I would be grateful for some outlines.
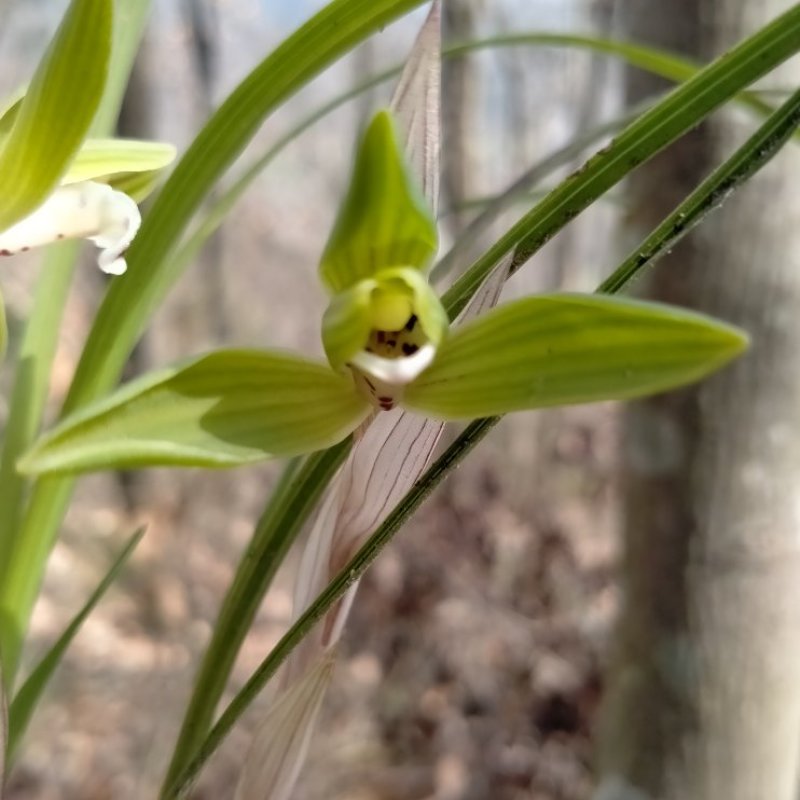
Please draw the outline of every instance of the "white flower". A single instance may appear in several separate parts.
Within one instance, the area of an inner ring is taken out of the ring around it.
[[[59,187],[33,212],[0,234],[0,255],[8,256],[64,239],[87,238],[100,248],[98,263],[101,269],[108,274],[122,275],[127,267],[124,254],[140,227],[141,217],[136,203],[125,194],[105,184],[92,181],[85,181]]]

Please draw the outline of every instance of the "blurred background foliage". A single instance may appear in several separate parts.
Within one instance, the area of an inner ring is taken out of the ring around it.
[[[800,616],[794,601],[796,508],[798,378],[783,370],[800,337],[789,303],[800,301],[796,227],[761,213],[777,195],[791,209],[800,157],[792,144],[734,203],[691,237],[647,289],[663,299],[700,306],[756,333],[756,354],[702,388],[640,404],[624,413],[612,404],[523,414],[506,421],[420,513],[368,575],[343,644],[342,657],[296,798],[363,800],[555,800],[587,797],[598,775],[604,800],[630,779],[659,797],[790,797],[785,753],[800,733],[800,703],[784,678],[800,668]],[[191,677],[222,593],[276,470],[268,465],[219,474],[156,471],[84,477],[52,560],[32,626],[31,658],[56,636],[98,580],[131,525],[146,520],[150,529],[121,582],[84,626],[33,723],[22,762],[8,788],[8,800],[153,797],[175,735]],[[265,171],[175,290],[131,360],[130,375],[222,343],[279,346],[321,355],[318,323],[325,301],[316,279],[316,264],[346,179],[356,131],[390,92],[381,86],[346,105],[300,137]],[[444,71],[443,230],[446,244],[457,239],[485,199],[499,192],[530,165],[664,86],[608,57],[568,48],[518,47],[479,52],[447,63]],[[256,61],[322,4],[321,0],[157,0],[119,123],[120,134],[166,140],[184,148],[208,114]],[[504,32],[544,30],[632,38],[706,61],[792,4],[778,0],[661,0],[643,4],[612,0],[447,0],[444,37],[452,43]],[[508,296],[557,288],[588,291],[605,276],[630,246],[753,128],[753,118],[725,111],[582,215],[509,282]],[[339,92],[406,56],[424,9],[368,41],[278,111],[247,153],[258,155],[294,122]],[[6,0],[0,9],[0,92],[12,92],[30,71],[66,4],[58,0]],[[105,279],[93,269],[80,270],[66,314],[53,383],[53,410],[63,396]],[[264,606],[235,673],[243,681],[282,631],[290,613],[291,557]],[[196,798],[231,798],[243,750],[259,712],[254,707],[193,792]],[[12,325],[26,315],[38,267],[33,257],[3,264],[2,282]],[[742,743],[724,733],[730,726],[761,743],[735,775],[752,773],[756,793],[724,793],[717,774],[740,753]],[[770,90],[797,84],[797,68],[790,66],[768,78]],[[684,770],[686,743],[698,741],[699,764]],[[707,753],[702,745],[704,730],[722,744]],[[782,776],[772,792],[762,792],[767,773]],[[693,646],[720,658],[686,659]],[[766,704],[758,687],[778,681]],[[780,741],[764,734],[780,717]],[[578,156],[546,185],[581,165]],[[777,578],[770,565],[790,554]]]

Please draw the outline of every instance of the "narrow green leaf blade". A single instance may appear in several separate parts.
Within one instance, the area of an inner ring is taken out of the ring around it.
[[[427,266],[437,247],[437,230],[432,214],[407,165],[390,112],[383,111],[376,114],[365,133],[357,153],[350,185],[321,260],[320,271],[325,284],[334,292],[342,291],[388,267],[411,266],[421,269]]]
[[[277,456],[291,456],[324,448],[343,440],[369,412],[368,402],[359,395],[350,377],[336,374],[325,365],[282,353],[252,350],[222,350],[197,358],[182,366],[150,374],[121,388],[108,398],[69,417],[44,436],[19,462],[20,470],[27,473],[69,473],[103,469],[166,466],[229,467]]]
[[[146,528],[141,526],[130,538],[111,566],[106,574],[71,622],[33,670],[15,696],[9,708],[8,723],[8,759],[12,759],[43,692],[65,653],[85,621],[117,577],[144,535]]]
[[[121,139],[90,139],[84,142],[60,182],[64,184],[96,179],[123,173],[140,173],[162,170],[172,162],[176,155],[176,148],[168,143]]]
[[[225,689],[236,658],[265,595],[286,554],[307,521],[333,476],[337,474],[351,448],[352,440],[348,438],[334,447],[311,455],[300,463],[290,462],[278,484],[272,492],[247,546],[247,557],[241,559],[224,598],[207,647],[200,663],[192,692],[164,781],[162,797],[185,767],[211,726],[216,708]]]
[[[104,87],[111,48],[113,3],[109,0],[73,0],[18,109],[11,130],[0,151],[0,184],[4,187],[0,199],[0,231],[35,209],[56,185],[82,142],[98,108]]]
[[[693,382],[723,365],[746,348],[747,338],[740,330],[695,313],[662,305],[617,298],[563,294],[526,298],[503,306],[464,326],[444,342],[433,365],[405,392],[405,406],[447,419],[485,417],[524,409],[636,397]]]

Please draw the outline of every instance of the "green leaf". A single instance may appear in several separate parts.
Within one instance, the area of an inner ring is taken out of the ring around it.
[[[35,209],[54,188],[83,141],[99,105],[105,82],[111,48],[112,24],[112,0],[73,0],[54,38],[39,65],[28,90],[17,111],[12,128],[0,151],[0,184],[4,187],[0,199],[0,231],[6,228]]]
[[[352,432],[369,412],[369,406],[357,391],[350,377],[336,374],[324,365],[283,353],[251,350],[222,350],[197,358],[185,365],[151,374],[123,387],[108,398],[70,416],[39,440],[17,465],[25,473],[65,473],[114,468],[173,465],[178,466],[227,467],[259,461],[274,456],[292,456],[336,444]]]
[[[637,397],[693,382],[723,365],[746,348],[748,338],[737,329],[695,313],[658,304],[587,295],[553,295],[527,298],[499,307],[451,334],[441,347],[432,366],[407,388],[404,400],[406,407],[446,419],[467,419],[541,407]]]
[[[365,133],[357,153],[350,185],[321,260],[320,274],[332,293],[342,291],[388,267],[412,266],[418,269],[425,269],[436,250],[438,241],[435,221],[418,186],[411,175],[397,137],[392,116],[387,110],[376,114]]]
[[[16,120],[26,92],[27,86],[10,97],[5,99],[3,109],[0,113],[0,143],[4,140],[11,130]]]
[[[14,697],[9,709],[8,728],[8,759],[12,759],[44,690],[62,659],[64,654],[79,631],[82,625],[116,579],[143,536],[146,528],[141,527],[132,535],[103,578],[86,602],[61,635],[33,670]]]
[[[652,266],[659,258],[672,250],[676,243],[704,219],[707,214],[716,209],[774,157],[796,132],[800,119],[800,89],[785,101],[730,158],[717,168],[642,241],[601,285],[597,292],[612,294],[628,285],[645,267]]]
[[[85,141],[60,182],[64,184],[97,179],[118,174],[151,172],[162,170],[174,160],[177,150],[170,144],[155,142],[120,139],[90,139]]]

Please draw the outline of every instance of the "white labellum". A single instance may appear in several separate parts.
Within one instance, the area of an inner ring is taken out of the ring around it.
[[[59,187],[31,214],[0,234],[0,255],[11,255],[64,239],[87,238],[101,249],[97,263],[104,272],[116,275],[124,274],[127,266],[123,256],[140,227],[141,217],[136,203],[129,197],[105,184],[93,182],[83,182]]]

